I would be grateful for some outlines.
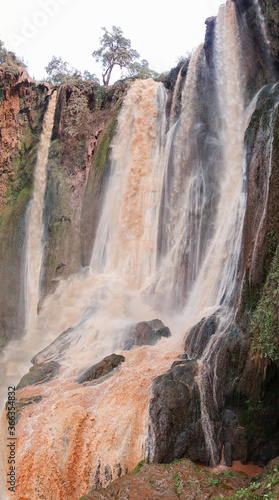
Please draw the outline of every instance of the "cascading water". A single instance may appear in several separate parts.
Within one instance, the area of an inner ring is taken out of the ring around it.
[[[259,2],[259,0],[253,0],[253,2],[255,6],[257,14],[260,24],[262,33],[266,42],[267,46],[270,44],[270,40],[268,38],[265,21],[261,8]],[[270,57],[270,54],[269,55]]]
[[[110,156],[111,171],[91,259],[90,269],[59,283],[55,292],[46,298],[37,320],[37,330],[31,334],[44,339],[44,346],[51,344],[36,355],[35,363],[55,362],[60,374],[43,385],[28,386],[18,391],[18,398],[37,397],[37,403],[23,408],[17,427],[17,499],[77,499],[88,489],[107,483],[127,470],[131,470],[144,457],[148,428],[148,408],[152,379],[169,369],[173,360],[181,352],[185,332],[202,319],[217,311],[219,316],[219,327],[201,356],[196,382],[200,391],[202,424],[210,462],[215,463],[220,457],[216,445],[218,435],[208,409],[210,396],[218,412],[217,387],[214,378],[214,364],[222,335],[233,319],[233,302],[238,284],[237,273],[246,200],[244,135],[248,120],[243,98],[239,46],[234,4],[229,1],[218,12],[215,46],[215,93],[218,109],[215,136],[204,133],[206,125],[195,115],[200,106],[197,90],[200,72],[207,65],[202,45],[193,54],[183,89],[180,114],[175,122],[176,111],[172,113],[171,127],[168,131],[165,112],[167,96],[164,86],[151,80],[137,81],[130,88],[119,116]],[[144,320],[149,321],[159,316],[171,330],[173,336],[154,345],[124,350],[124,341],[132,324]],[[113,375],[87,385],[79,385],[75,379],[83,371],[114,351],[125,356],[125,361]],[[196,357],[194,350],[189,344],[189,356]],[[38,286],[34,284],[36,295],[34,310],[38,299]],[[202,155],[199,148],[202,141],[204,149]]]
[[[56,103],[56,90],[52,95],[44,117],[43,127],[34,174],[34,179],[33,198],[27,209],[26,222],[24,271],[25,324],[25,330],[27,333],[23,339],[11,341],[6,348],[2,358],[2,363],[3,367],[0,395],[3,402],[2,392],[5,386],[4,381],[5,376],[9,381],[9,385],[17,382],[22,373],[27,367],[29,362],[26,358],[26,354],[32,346],[39,346],[42,340],[36,336],[37,307],[40,295],[40,274],[43,250],[43,227],[42,218],[44,202],[44,197],[46,181],[46,167],[49,147],[53,125],[54,115]]]
[[[160,227],[161,228],[157,244],[159,248],[158,255],[156,283],[154,285],[154,291],[159,297],[160,303],[164,294],[164,306],[180,310],[184,303],[184,297],[196,278],[203,251],[201,241],[202,218],[205,198],[203,194],[204,186],[204,178],[202,168],[202,163],[198,155],[195,124],[196,85],[198,74],[199,65],[204,62],[204,55],[201,44],[194,53],[190,62],[184,87],[182,93],[181,114],[176,123],[170,128],[166,141],[166,146],[163,159],[165,172],[161,202]]]
[[[217,331],[211,338],[198,364],[199,370],[196,379],[200,392],[201,408],[201,420],[207,447],[210,463],[214,465],[220,461],[220,456],[216,445],[218,438],[216,427],[216,415],[218,414],[217,379],[214,374],[220,339],[233,320],[233,301],[238,282],[237,277],[237,269],[240,252],[247,194],[244,187],[245,177],[245,168],[244,133],[247,125],[244,110],[243,84],[241,74],[239,39],[235,14],[234,3],[228,2],[220,7],[216,24],[215,47],[214,55],[215,59],[217,95],[220,113],[219,138],[222,154],[222,169],[220,173],[220,197],[215,225],[216,229],[212,238],[189,302],[188,306],[191,310],[216,311],[219,307],[220,320]],[[216,405],[209,404],[210,398],[214,401]]]
[[[86,271],[59,284],[54,294],[46,299],[38,317],[38,332],[46,344],[64,330],[61,338],[36,356],[36,363],[52,360],[60,363],[59,385],[53,384],[36,387],[41,398],[27,426],[22,416],[17,427],[18,437],[18,498],[35,495],[46,500],[52,498],[78,498],[88,487],[103,484],[132,468],[144,457],[144,444],[148,418],[148,393],[152,379],[170,367],[172,356],[178,354],[180,341],[174,336],[171,340],[163,339],[159,345],[124,351],[125,362],[118,373],[98,384],[81,387],[74,382],[78,374],[113,351],[120,351],[129,326],[143,319],[152,320],[160,314],[147,303],[141,290],[156,270],[156,243],[161,193],[164,171],[160,160],[166,126],[165,108],[166,92],[162,84],[148,80],[135,82],[128,94],[120,114],[118,131],[112,144],[111,163],[111,175],[91,261],[92,272]],[[29,387],[20,390],[20,398],[30,397]],[[40,448],[34,450],[33,443],[40,440]],[[73,477],[73,468],[77,471],[78,482]],[[85,460],[78,460],[81,452]]]
[[[57,92],[54,91],[45,114],[42,133],[39,147],[37,160],[34,172],[34,180],[33,197],[27,219],[26,269],[25,286],[26,322],[26,329],[30,328],[30,321],[37,316],[37,308],[40,297],[40,275],[43,251],[43,226],[42,219],[46,181],[46,167],[51,136],[52,131],[56,104]]]
[[[166,92],[163,86],[156,86],[152,80],[148,80],[145,84],[139,83],[132,88],[127,97],[119,121],[119,128],[113,144],[112,163],[112,173],[106,197],[104,208],[97,233],[91,261],[91,268],[95,271],[105,273],[114,272],[126,280],[132,288],[139,289],[145,282],[148,277],[154,273],[156,240],[158,229],[158,206],[160,201],[162,178],[162,167],[160,161],[166,126],[165,110]],[[135,105],[140,101],[140,106]]]

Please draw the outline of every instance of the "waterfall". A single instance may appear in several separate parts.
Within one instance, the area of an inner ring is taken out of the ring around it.
[[[244,110],[243,86],[240,63],[240,53],[234,5],[231,1],[220,7],[216,24],[215,55],[216,82],[219,111],[219,121],[218,136],[221,153],[221,161],[215,177],[216,188],[219,192],[219,198],[213,233],[188,305],[189,309],[201,310],[210,309],[214,310],[224,302],[229,306],[235,290],[237,266],[241,247],[242,230],[246,201],[246,193],[244,189],[245,164],[244,135],[246,122]]]
[[[196,86],[200,64],[204,64],[204,54],[201,44],[194,53],[190,61],[186,78],[182,93],[181,113],[179,118],[170,129],[166,138],[166,145],[163,158],[165,173],[161,200],[160,231],[158,238],[158,245],[160,249],[158,254],[156,282],[154,286],[154,291],[159,297],[160,302],[164,295],[164,306],[180,310],[183,304],[186,291],[190,289],[197,275],[202,253],[201,242],[201,235],[202,219],[205,196],[203,196],[204,186],[204,177],[201,160],[198,155],[197,138],[198,129],[196,130],[195,114],[197,97]]]
[[[99,225],[92,255],[91,264],[92,270],[104,273],[115,272],[128,282],[131,287],[138,289],[144,284],[146,280],[155,270],[156,240],[158,229],[158,208],[160,200],[163,171],[160,159],[166,125],[165,113],[166,91],[162,85],[157,85],[152,79],[136,82],[129,93],[119,117],[119,128],[112,145],[111,166],[112,171],[103,211]]]
[[[219,324],[216,333],[211,338],[198,364],[198,374],[196,378],[200,393],[201,409],[201,420],[208,452],[209,460],[212,466],[220,461],[220,454],[216,445],[218,441],[218,427],[216,423],[218,412],[218,378],[216,374],[217,359],[222,337],[229,327],[233,320],[235,311],[233,306],[237,288],[240,284],[237,274],[240,254],[247,195],[246,182],[246,163],[244,145],[244,134],[248,124],[247,120],[251,115],[251,109],[245,110],[243,91],[244,86],[242,76],[239,38],[234,3],[228,2],[220,7],[217,17],[214,54],[216,73],[216,84],[220,117],[218,135],[221,148],[220,194],[214,232],[189,301],[187,305],[192,314],[202,310],[205,316],[218,310]]]
[[[57,93],[55,90],[52,95],[44,117],[43,127],[41,135],[37,159],[34,172],[34,177],[33,198],[29,207],[27,219],[25,273],[25,292],[26,330],[30,325],[30,321],[37,316],[37,308],[40,297],[40,275],[43,252],[43,226],[42,219],[46,181],[46,168],[49,148],[53,125],[56,102]]]
[[[180,70],[176,80],[175,86],[173,94],[171,109],[170,114],[169,124],[169,128],[171,128],[177,119],[179,115],[180,107],[181,103],[180,100],[180,96],[182,77],[182,67]]]
[[[216,361],[222,336],[234,319],[234,301],[240,280],[238,270],[247,193],[244,135],[252,107],[245,109],[239,40],[234,4],[230,0],[219,8],[214,49],[214,95],[204,92],[200,97],[201,76],[206,70],[206,59],[203,46],[198,46],[191,59],[182,92],[179,116],[176,100],[182,80],[178,79],[169,130],[166,115],[167,93],[163,85],[150,80],[136,81],[130,87],[118,117],[118,126],[110,148],[109,160],[111,168],[89,268],[59,283],[54,293],[46,298],[36,322],[36,335],[44,341],[32,347],[36,363],[55,362],[60,375],[46,383],[22,388],[20,398],[35,396],[41,399],[35,404],[24,408],[18,424],[17,467],[18,495],[41,498],[45,500],[78,498],[91,488],[106,484],[133,467],[145,457],[148,428],[150,391],[154,378],[169,370],[173,360],[183,351],[184,335],[203,318],[218,313],[219,325],[200,357],[195,382],[199,390],[201,406],[201,420],[210,462],[215,463],[221,458],[217,444],[218,430],[214,420],[218,412]],[[44,167],[52,128],[55,99],[54,95],[48,109],[35,176],[36,180],[29,230],[34,243],[28,243],[30,286],[30,315],[35,315],[39,296],[39,278],[41,262],[42,206],[45,183]],[[172,337],[161,339],[155,346],[143,346],[127,351],[124,340],[133,324],[159,318],[171,329]],[[121,353],[126,360],[111,376],[83,385],[78,384],[77,377],[112,352]],[[214,125],[209,131],[203,113],[205,99],[212,99],[217,108]],[[189,357],[197,358],[194,348],[189,344]]]

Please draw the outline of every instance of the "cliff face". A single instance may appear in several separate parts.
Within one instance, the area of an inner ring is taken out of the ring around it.
[[[116,115],[126,89],[126,83],[120,84],[112,90],[106,90],[93,83],[79,82],[63,85],[60,90],[47,168],[47,184],[45,206],[43,215],[45,228],[42,279],[42,296],[54,288],[56,279],[61,276],[66,277],[78,271],[83,264],[87,266],[99,213],[99,206],[102,195],[105,176],[104,163],[109,146],[109,142],[116,123]],[[21,336],[24,332],[24,323],[25,319],[23,289],[24,274],[26,211],[28,203],[32,196],[33,176],[37,155],[43,118],[51,92],[48,84],[37,84],[32,80],[24,69],[8,63],[0,65],[0,119],[1,123],[0,148],[0,279],[6,293],[1,295],[0,306],[0,343],[1,347],[12,338]]]
[[[251,2],[237,2],[242,9],[241,17],[246,16],[254,37],[261,37],[261,45],[266,51],[266,86],[262,91],[255,111],[246,134],[246,141],[249,177],[248,200],[244,236],[243,264],[245,268],[245,274],[237,322],[247,342],[247,357],[234,395],[231,391],[227,398],[228,406],[233,405],[237,414],[249,437],[247,441],[253,459],[258,456],[263,462],[278,454],[279,439],[278,402],[279,356],[278,327],[278,282],[279,206],[277,192],[279,183],[278,130],[278,115],[279,93],[277,80],[278,76],[278,2],[254,2],[255,12],[253,16]],[[260,26],[252,23],[256,14],[260,21]],[[252,452],[251,443],[254,438],[254,448]]]
[[[265,24],[266,26],[267,36],[270,42],[271,48],[271,52],[273,60],[278,70],[279,67],[279,9],[278,2],[275,0],[259,0],[259,4],[264,16]]]
[[[247,106],[258,91],[262,89],[256,108],[245,136],[247,163],[248,196],[244,228],[243,248],[239,269],[240,275],[244,275],[241,293],[237,300],[238,312],[235,322],[225,333],[212,367],[212,374],[208,376],[206,403],[209,420],[217,444],[217,451],[229,466],[233,460],[254,461],[263,464],[279,453],[279,421],[278,382],[279,378],[278,297],[279,284],[278,273],[279,214],[278,187],[278,114],[279,92],[277,81],[278,72],[276,46],[278,40],[275,27],[270,20],[267,32],[259,5],[252,1],[235,0],[243,57],[243,71],[247,83],[245,95]],[[219,318],[218,313],[198,323],[188,334],[185,344],[185,359],[176,362],[168,372],[154,381],[152,391],[153,397],[150,403],[150,433],[149,438],[156,450],[151,460],[163,462],[186,456],[195,460],[208,461],[204,438],[200,428],[202,403],[195,381],[199,369],[196,357],[201,357],[211,339],[218,331]],[[205,52],[208,66],[207,78],[202,80],[206,89],[210,88],[216,70],[212,50],[216,27],[216,18],[209,18],[206,22]],[[265,3],[263,13],[276,24],[278,4]],[[208,396],[216,383],[215,402]],[[211,126],[214,121],[214,111],[210,110]]]
[[[1,294],[0,307],[0,342],[2,347],[9,338],[19,336],[23,333],[24,319],[24,307],[22,293],[22,269],[24,249],[25,219],[26,207],[31,195],[34,168],[45,108],[47,104],[49,89],[47,85],[37,85],[30,78],[24,69],[8,63],[3,63],[0,68],[0,121],[1,125],[0,134],[0,273],[1,289],[6,292]]]
[[[43,295],[52,289],[57,277],[66,278],[79,270],[81,266],[89,265],[95,231],[98,220],[104,184],[107,172],[104,167],[110,140],[116,124],[117,114],[128,84],[123,83],[116,86],[112,89],[107,90],[93,83],[80,82],[65,84],[60,88],[47,170],[47,190],[44,213],[44,225],[46,229],[43,270]]]

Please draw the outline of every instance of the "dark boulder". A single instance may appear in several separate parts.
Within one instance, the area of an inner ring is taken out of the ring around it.
[[[184,348],[188,355],[192,358],[200,358],[203,353],[205,348],[209,341],[212,335],[213,335],[217,332],[220,319],[218,313],[214,313],[214,314],[206,318],[204,318],[198,323],[192,327],[186,338]]]
[[[125,361],[125,356],[119,355],[113,353],[103,359],[103,360],[87,369],[85,372],[75,379],[75,383],[76,382],[80,384],[87,382],[93,381],[105,376],[112,372],[113,370]]]
[[[153,319],[155,320],[140,322],[133,325],[128,330],[125,337],[123,348],[124,350],[128,350],[136,346],[149,345],[154,345],[163,337],[169,337],[171,334],[169,328],[164,325],[161,320],[157,319]]]
[[[61,358],[63,354],[67,351],[70,345],[71,341],[75,334],[74,328],[69,328],[61,333],[54,341],[41,351],[33,357],[31,361],[33,364],[42,363],[51,360],[57,359],[57,360]]]
[[[58,362],[52,361],[45,363],[41,363],[31,367],[28,373],[23,376],[18,384],[16,388],[18,390],[30,385],[39,384],[47,382],[53,378],[58,374],[60,366]]]
[[[199,390],[195,381],[195,377],[198,372],[197,362],[183,359],[176,364],[166,373],[155,378],[152,385],[152,397],[149,408],[150,420],[147,445],[148,462],[167,463],[180,458],[187,457],[195,461],[201,461],[205,462],[207,459],[205,443],[201,422],[200,397]]]
[[[233,460],[239,460],[243,463],[246,463],[247,459],[247,441],[244,428],[240,426],[238,421],[235,415],[232,411],[228,410],[224,410],[223,415],[222,421],[223,441],[224,442],[223,453],[224,463],[231,468]]]

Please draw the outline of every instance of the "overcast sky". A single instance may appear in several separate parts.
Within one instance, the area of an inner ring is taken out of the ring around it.
[[[102,35],[101,26],[110,29],[113,24],[122,28],[125,37],[131,40],[132,48],[140,52],[140,58],[148,61],[150,68],[160,73],[169,70],[176,65],[177,59],[193,49],[204,40],[206,18],[217,14],[218,8],[223,2],[219,0],[175,0],[165,3],[160,0],[143,0],[136,2],[129,0],[2,0],[0,25],[0,38],[4,43],[6,48],[13,51],[27,63],[30,76],[38,80],[46,76],[45,67],[54,54],[82,72],[86,70],[97,75],[101,79],[101,65],[96,63],[90,54],[99,47],[99,39]]]

